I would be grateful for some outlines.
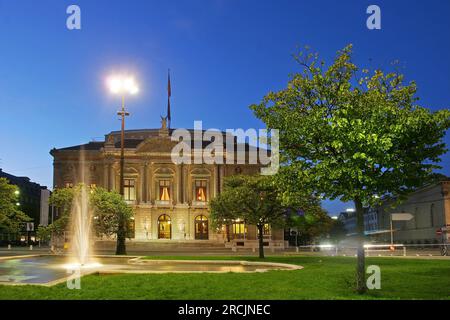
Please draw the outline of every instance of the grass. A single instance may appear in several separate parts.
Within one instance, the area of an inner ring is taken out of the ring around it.
[[[196,299],[200,300],[205,299],[311,299],[450,299],[450,261],[391,258],[367,258],[367,265],[378,265],[381,269],[381,290],[372,290],[364,295],[359,295],[353,291],[353,284],[355,265],[355,258],[345,257],[301,257],[276,256],[267,258],[263,261],[269,261],[302,265],[305,269],[292,271],[271,271],[264,273],[241,274],[237,273],[213,274],[149,274],[143,275],[129,274],[107,275],[92,275],[81,278],[81,290],[68,290],[65,283],[52,287],[30,286],[10,286],[0,285],[0,299]],[[147,257],[151,259],[219,259],[258,261],[256,257],[165,257]]]

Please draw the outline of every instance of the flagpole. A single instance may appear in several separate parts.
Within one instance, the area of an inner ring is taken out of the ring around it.
[[[171,116],[170,103],[171,91],[170,74],[170,69],[168,69],[168,87],[167,85],[168,98],[167,113],[168,127],[170,130],[171,126]]]

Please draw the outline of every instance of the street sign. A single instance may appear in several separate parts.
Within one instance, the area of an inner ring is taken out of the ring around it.
[[[408,213],[392,213],[391,216],[391,220],[394,221],[408,221],[414,218],[414,216],[412,214]]]

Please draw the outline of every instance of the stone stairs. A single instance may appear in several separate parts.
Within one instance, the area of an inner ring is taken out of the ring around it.
[[[127,240],[126,245],[128,252],[163,252],[167,251],[174,252],[192,252],[201,251],[226,252],[230,252],[230,249],[225,247],[224,243],[211,240],[151,240],[145,241],[131,240]],[[95,242],[94,249],[96,251],[114,251],[116,246],[116,240],[99,240]]]

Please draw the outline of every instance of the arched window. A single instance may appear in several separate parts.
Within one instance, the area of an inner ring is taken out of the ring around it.
[[[198,215],[195,219],[195,239],[198,240],[208,240],[208,219],[206,216],[202,215]]]
[[[165,214],[162,215],[158,217],[158,239],[171,239],[171,219],[169,215]]]
[[[433,227],[435,225],[434,216],[435,207],[434,202],[432,205],[431,203],[430,210],[430,226]]]

